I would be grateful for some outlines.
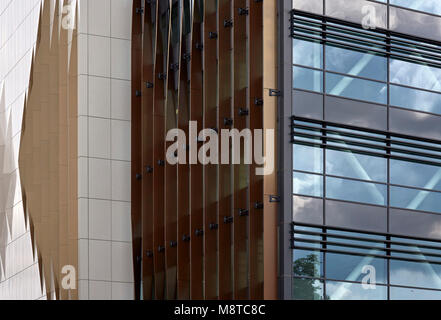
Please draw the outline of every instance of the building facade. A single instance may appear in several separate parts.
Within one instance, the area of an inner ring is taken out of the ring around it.
[[[0,299],[243,299],[348,300],[441,299],[441,106],[441,5],[435,0],[155,0],[0,0]]]

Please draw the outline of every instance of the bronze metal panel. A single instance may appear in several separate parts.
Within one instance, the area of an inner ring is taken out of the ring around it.
[[[201,165],[198,160],[198,153],[202,143],[196,141],[199,130],[204,129],[263,129],[276,129],[277,99],[263,94],[269,88],[277,88],[277,7],[274,1],[265,2],[246,0],[192,1],[188,0],[170,1],[157,2],[158,19],[152,24],[152,12],[146,7],[144,17],[144,32],[140,35],[134,20],[133,83],[142,90],[142,99],[133,95],[134,107],[141,100],[142,110],[139,116],[134,118],[133,146],[138,145],[142,157],[141,168],[136,161],[137,152],[133,150],[136,170],[133,177],[135,197],[142,206],[143,262],[144,298],[152,298],[152,280],[156,299],[208,299],[256,299],[276,297],[277,264],[276,219],[277,205],[264,202],[264,196],[277,194],[276,173],[264,177],[256,175],[257,164],[244,164],[244,147],[241,148],[241,165],[220,164]],[[187,137],[187,164],[171,166],[165,159],[166,150],[172,144],[166,142],[166,132],[174,128],[182,129]],[[188,120],[197,122],[197,130],[189,132]],[[136,245],[134,241],[134,262],[139,264]],[[136,46],[138,36],[143,40],[143,50]],[[191,11],[192,22],[185,20],[184,13]],[[142,197],[137,198],[137,185],[142,185]],[[178,23],[172,24],[177,10],[180,14]],[[141,173],[143,179],[140,184],[135,173]],[[145,82],[153,83],[154,89],[145,87]],[[139,4],[139,0],[134,2],[134,15]],[[143,54],[142,61],[136,53],[136,49]],[[139,227],[134,223],[135,238]],[[264,107],[255,100],[263,99]],[[173,3],[179,6],[169,10]],[[137,122],[143,125],[137,130]]]
[[[208,164],[204,166],[204,229],[205,243],[204,247],[205,267],[205,299],[213,300],[217,298],[217,284],[218,280],[217,271],[217,228],[213,225],[218,225],[218,168],[218,164]],[[204,4],[204,60],[204,86],[204,106],[204,128],[209,129],[217,128],[218,124],[217,110],[218,78],[217,54],[218,46],[217,1],[206,1]]]
[[[153,116],[154,90],[145,83],[155,84],[156,80],[154,73],[154,63],[157,22],[157,18],[152,24],[152,17],[157,17],[157,5],[145,5],[143,45],[142,91],[142,170],[143,174],[142,187],[142,268],[143,299],[148,300],[152,300],[153,284],[153,275],[154,269],[153,258],[150,254],[154,252],[153,241],[153,175],[150,168],[153,168],[154,159],[153,156],[153,147],[154,125]]]
[[[244,153],[242,146],[241,155],[241,164],[235,165],[234,172],[234,276],[234,299],[247,299],[249,295],[248,278],[248,217],[239,215],[240,210],[249,210],[248,204],[249,194],[248,186],[249,172],[249,165],[244,164]],[[247,117],[238,115],[241,108],[249,109],[249,105],[247,97],[248,83],[248,71],[249,65],[247,48],[248,38],[247,30],[248,15],[244,14],[240,14],[241,10],[247,10],[247,0],[235,0],[234,3],[234,103],[234,126],[240,131],[245,128],[248,128],[249,124]]]
[[[154,89],[154,163],[153,171],[154,181],[154,199],[153,203],[154,207],[154,215],[153,219],[154,223],[154,251],[153,255],[154,259],[155,281],[155,295],[156,299],[165,299],[165,232],[164,228],[165,214],[164,208],[165,198],[165,151],[164,147],[165,133],[165,110],[167,101],[166,90],[167,86],[167,82],[163,75],[168,71],[168,56],[170,25],[170,11],[165,10],[161,11],[161,3],[159,3],[158,10],[158,31],[155,66],[155,75],[157,79]]]
[[[186,300],[190,299],[190,244],[185,237],[190,235],[190,217],[189,213],[190,207],[190,200],[189,202],[190,193],[189,186],[190,188],[188,157],[188,152],[187,155],[186,164],[178,164],[178,188],[177,192],[178,200],[177,208],[178,212],[178,234],[177,232],[178,241],[177,280],[177,297],[181,300]],[[180,76],[178,108],[178,128],[184,131],[187,138],[189,131],[189,104],[190,93],[189,72],[188,72],[191,61],[183,57],[191,54],[191,29],[189,33],[184,28],[185,25],[190,24],[190,15],[185,16],[186,10],[192,11],[190,0],[184,0],[183,23],[181,30],[182,37],[181,38]]]
[[[263,209],[259,207],[263,202],[263,183],[264,177],[261,175],[256,175],[257,164],[255,158],[250,168],[250,195],[249,242],[249,276],[250,298],[259,300],[263,299]],[[249,39],[250,43],[250,67],[249,71],[250,87],[250,127],[252,130],[257,129],[263,129],[263,106],[256,102],[263,98],[263,24],[262,20],[263,14],[262,10],[263,6],[262,2],[249,1],[250,27]],[[256,145],[257,141],[254,141],[254,152]],[[257,139],[256,134],[253,139]],[[263,139],[261,142],[263,147]]]
[[[167,299],[177,299],[177,203],[177,166],[165,161],[165,239],[166,271]],[[169,39],[169,66],[167,79],[168,83],[166,109],[166,134],[172,129],[177,128],[178,99],[179,95],[178,90],[179,86],[176,86],[176,79],[179,79],[179,67],[171,67],[180,61],[180,51],[181,35],[180,30],[182,26],[182,8],[179,1],[172,6]],[[167,142],[164,136],[165,153],[174,142]]]
[[[232,195],[233,189],[232,182],[233,166],[231,164],[219,164],[219,204],[218,219],[219,223],[218,242],[219,298],[228,300],[233,298],[233,271],[232,261],[233,228],[231,223],[224,223],[224,219],[233,216],[233,200]],[[232,22],[233,16],[232,8],[233,0],[219,0],[219,17],[218,21],[219,41],[219,106],[218,129],[229,129],[224,122],[224,118],[233,118],[233,109],[232,98],[233,92],[232,81],[233,69],[232,51],[233,27],[224,27],[224,22]]]
[[[141,239],[142,235],[141,224],[141,197],[142,185],[139,178],[135,178],[141,173],[142,156],[141,151],[141,98],[136,94],[141,88],[141,82],[142,74],[140,66],[142,65],[142,16],[136,12],[136,9],[143,7],[144,0],[135,0],[133,7],[132,32],[132,114],[132,138],[131,173],[132,177],[131,190],[131,208],[132,228],[133,250],[134,281],[135,283],[135,299],[139,301],[140,297],[141,269]]]
[[[203,299],[203,238],[200,234],[196,235],[197,231],[203,229],[203,177],[203,169],[201,164],[199,162],[190,165],[190,208],[191,247],[190,251],[191,259],[191,299]],[[203,101],[202,97],[203,91],[202,64],[202,53],[201,49],[202,39],[201,29],[202,25],[200,6],[201,0],[195,0],[193,27],[191,66],[191,84],[190,95],[191,93],[190,116],[191,120],[196,122],[199,129],[203,127],[203,118],[202,111]],[[197,146],[191,145],[190,153],[195,152],[197,157]]]

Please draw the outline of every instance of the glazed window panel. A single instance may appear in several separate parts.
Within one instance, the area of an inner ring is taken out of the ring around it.
[[[431,39],[438,41],[441,36],[441,18],[437,16],[430,15],[423,12],[417,12],[406,9],[405,8],[390,6],[390,29],[393,31],[400,32],[400,33],[413,35],[424,38]],[[424,2],[427,0],[423,0],[420,2]]]
[[[295,144],[293,147],[293,166],[294,170],[305,171],[316,173],[323,173],[323,149],[319,148],[301,145]]]
[[[425,1],[419,0],[390,0],[390,4],[399,6],[411,9],[434,14],[441,15],[441,7],[439,1],[440,0],[423,0]]]
[[[301,67],[293,66],[293,89],[300,89],[318,92],[323,92],[323,72],[311,69]]]
[[[323,68],[323,45],[318,42],[308,41],[297,39],[293,39],[293,63],[296,64],[319,69]]]
[[[323,197],[323,176],[319,175],[311,174],[307,174],[298,172],[294,172],[293,177],[293,190],[294,194],[308,196]]]
[[[438,93],[419,90],[395,85],[390,85],[390,105],[394,106],[401,107],[413,110],[421,111],[433,113],[441,115],[441,94]]]
[[[328,45],[326,48],[326,66],[327,70],[350,75],[373,79],[386,82],[387,80],[387,60],[385,57],[359,51],[351,50],[344,48]]]
[[[387,284],[387,263],[385,259],[377,258],[370,256],[347,255],[332,253],[326,253],[326,277],[329,279],[356,282],[362,282],[365,277],[371,272],[375,272],[375,279],[378,284]],[[372,249],[372,254],[378,254],[378,251]]]
[[[366,289],[365,285],[357,283],[340,282],[332,281],[326,281],[326,299],[329,300],[387,300],[388,295],[387,292],[387,286],[383,286],[377,285],[370,289]]]
[[[293,272],[294,276],[302,277],[306,277],[319,278],[323,277],[323,255],[320,251],[304,250],[295,250],[294,254],[293,267]]]
[[[387,6],[384,4],[366,0],[353,0],[349,1],[345,0],[325,0],[326,15],[340,19],[350,21],[356,23],[360,23],[366,15],[363,12],[362,8],[368,6],[374,9],[373,12],[375,14],[375,18],[376,24],[378,28],[387,28]]]
[[[397,285],[415,287],[424,288],[441,289],[441,266],[440,264],[416,262],[396,260],[390,260],[390,280],[392,285]]]
[[[441,167],[433,165],[424,164],[415,162],[403,161],[391,159],[391,164],[390,166],[391,170],[390,183],[405,186],[421,188],[430,190],[434,190],[441,191]]]
[[[390,79],[391,83],[399,84],[433,91],[441,92],[441,69],[440,69],[426,65],[413,63],[401,60],[391,59],[390,66]]]
[[[327,174],[363,180],[381,182],[387,182],[387,159],[378,157],[374,157],[355,153],[350,151],[339,151],[328,149],[326,151],[326,168]]]
[[[385,206],[387,205],[387,186],[385,185],[344,179],[328,177],[326,179],[326,197],[331,199],[364,203]]]
[[[425,290],[413,288],[391,287],[390,290],[390,299],[393,300],[441,300],[441,291],[429,290]]]
[[[323,300],[323,282],[319,280],[315,279],[303,278],[293,278],[292,283],[292,292],[293,290],[292,296],[294,300]]]
[[[412,210],[432,212],[437,213],[441,213],[441,193],[408,188],[398,187],[391,186],[390,191],[390,198],[391,196],[390,206],[393,207]]]
[[[383,104],[387,104],[387,84],[368,80],[360,79],[352,77],[328,73],[326,75],[326,93],[332,95],[376,103]]]
[[[293,9],[295,9],[309,12],[319,14],[323,14],[323,0],[292,0],[293,2],[293,6],[292,4]]]

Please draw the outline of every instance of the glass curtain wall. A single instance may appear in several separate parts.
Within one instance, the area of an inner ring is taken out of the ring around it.
[[[327,204],[336,202],[362,207],[373,208],[379,212],[403,211],[422,217],[439,216],[441,212],[441,144],[433,140],[401,135],[297,117],[293,117],[292,127],[293,159],[293,197],[305,201],[302,205],[310,209],[301,211],[312,215],[313,210],[323,212],[323,218],[309,223],[295,221],[292,226],[293,274],[293,299],[376,299],[441,299],[441,242],[432,239],[412,238],[385,233],[324,227]],[[429,116],[436,120],[441,113],[441,46],[433,41],[427,41],[382,30],[365,30],[351,23],[328,18],[322,14],[350,21],[330,13],[329,1],[294,0],[294,8],[310,13],[292,12],[291,23],[293,42],[293,89],[312,94],[308,97],[333,96],[339,101],[361,101],[389,108],[388,119],[392,111],[414,110],[415,120]],[[390,8],[416,17],[429,16],[434,21],[439,18],[412,11],[419,11],[441,16],[439,1],[401,0],[385,0],[380,2],[390,4]],[[427,33],[425,29],[417,32],[419,36]],[[338,8],[345,12],[351,9]],[[421,238],[427,235],[414,235]]]
[[[353,202],[380,206],[441,214],[441,144],[424,142],[418,140],[398,137],[391,137],[385,134],[349,129],[317,123],[293,120],[293,195],[314,197]]]
[[[441,214],[441,144],[368,131],[336,126],[325,123],[304,121],[293,118],[293,195],[313,199],[365,204],[375,207],[393,208]],[[293,225],[293,299],[441,299],[441,242],[422,240],[378,234],[326,229],[312,225]],[[376,280],[373,286],[369,281],[372,277]]]
[[[363,30],[330,22],[325,24],[314,18],[294,16],[293,15],[293,88],[318,93],[363,101],[382,105],[414,110],[441,115],[441,47],[412,40],[386,36],[376,32]]]
[[[293,299],[306,300],[370,300],[441,299],[441,243],[431,241],[389,236],[378,234],[353,232],[329,228],[320,228],[293,224],[292,230],[293,264]]]

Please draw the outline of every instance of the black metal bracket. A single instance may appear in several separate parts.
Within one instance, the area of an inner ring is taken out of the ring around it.
[[[191,54],[187,53],[185,53],[182,57],[183,60],[187,62],[191,60]]]
[[[144,12],[144,8],[142,7],[140,8],[136,8],[136,13],[139,14],[143,14]]]
[[[249,13],[249,9],[247,8],[238,8],[238,13],[240,16],[244,15],[248,15]]]
[[[225,224],[229,224],[233,222],[234,218],[230,216],[228,217],[224,217],[224,222]]]
[[[254,207],[256,210],[260,210],[264,209],[264,204],[260,202],[256,202],[254,205]]]
[[[272,195],[270,195],[269,198],[269,202],[272,203],[280,203],[280,196]]]
[[[210,230],[217,230],[219,226],[219,225],[215,223],[211,223],[209,226]]]
[[[225,28],[229,28],[233,26],[233,21],[230,19],[225,19],[224,22],[224,26]]]
[[[189,242],[190,240],[190,236],[185,234],[182,236],[182,241],[185,242]]]
[[[165,251],[165,247],[163,246],[159,246],[158,248],[158,252],[161,253],[163,253]]]
[[[233,119],[229,118],[224,118],[224,125],[227,126],[232,126],[233,124]]]
[[[135,177],[136,179],[137,180],[141,180],[142,179],[142,175],[138,173],[138,175],[137,173]]]
[[[195,49],[202,50],[203,50],[203,45],[200,43],[196,43],[195,47],[197,48]]]
[[[249,216],[249,210],[247,209],[239,209],[238,213],[240,217],[244,217]]]
[[[195,232],[195,236],[203,236],[204,232],[203,229],[196,229]]]
[[[158,75],[158,79],[161,80],[166,80],[167,78],[167,74],[165,73],[159,73]]]
[[[136,96],[137,97],[141,97],[142,96],[142,92],[140,90],[136,90],[135,94]]]
[[[154,87],[154,84],[151,82],[145,82],[145,85],[147,89],[150,89]]]
[[[149,250],[149,251],[146,252],[146,255],[148,258],[152,258],[153,256],[153,252]]]
[[[259,98],[255,98],[254,103],[256,106],[262,106],[263,104],[263,99]]]
[[[170,65],[170,69],[173,71],[177,71],[179,68],[179,63],[173,63]]]
[[[281,91],[276,89],[269,89],[269,96],[276,97],[280,97],[281,95]]]
[[[163,160],[158,160],[157,164],[159,165],[157,166],[164,166],[165,165],[165,161]]]
[[[153,173],[153,169],[154,171],[153,167],[149,166],[146,166],[146,171],[148,174]]]
[[[238,112],[239,116],[248,116],[249,114],[249,110],[244,108],[240,108]]]
[[[209,39],[217,39],[218,37],[218,36],[217,32],[209,32]]]
[[[179,244],[175,241],[170,241],[170,247],[173,248],[177,246]]]

